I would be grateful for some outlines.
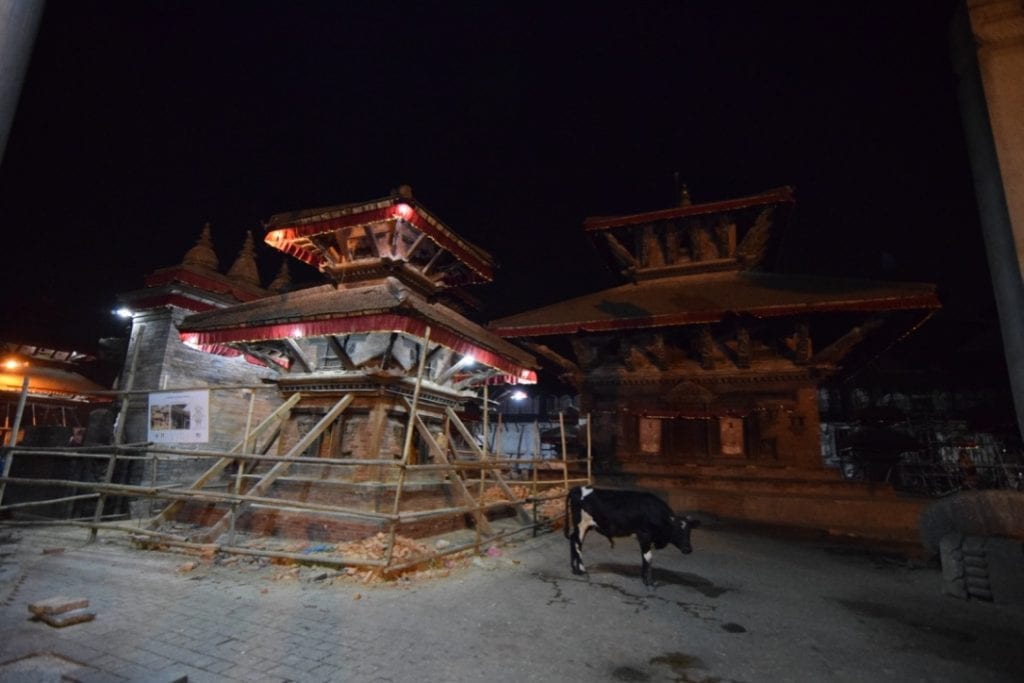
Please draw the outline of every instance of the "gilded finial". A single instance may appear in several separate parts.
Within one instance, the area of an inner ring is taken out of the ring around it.
[[[260,286],[258,269],[256,264],[253,235],[251,231],[247,231],[245,240],[241,249],[235,261],[229,270],[227,276],[232,279],[256,286]]]
[[[213,248],[211,236],[211,226],[208,221],[204,225],[200,235],[196,243],[185,255],[183,259],[183,264],[217,270],[219,261]]]

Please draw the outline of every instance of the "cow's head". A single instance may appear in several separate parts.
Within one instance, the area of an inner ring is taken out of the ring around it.
[[[672,543],[679,548],[682,553],[687,554],[692,553],[692,548],[690,540],[690,534],[692,529],[697,527],[701,524],[699,520],[688,516],[680,518],[673,517],[672,520],[674,525]]]

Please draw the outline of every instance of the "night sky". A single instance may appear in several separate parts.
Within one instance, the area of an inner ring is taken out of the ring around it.
[[[798,202],[786,234],[786,268],[796,271],[935,282],[949,308],[992,322],[994,310],[959,114],[947,35],[954,2],[919,0],[886,3],[816,2],[507,3],[499,2],[132,2],[49,0],[0,171],[0,220],[5,238],[3,338],[91,347],[99,337],[124,333],[110,315],[117,293],[139,288],[146,273],[179,262],[209,220],[223,271],[233,262],[247,229],[261,237],[261,222],[278,212],[372,199],[408,183],[419,200],[457,232],[492,253],[500,265],[496,285],[474,292],[489,304],[481,319],[507,315],[607,285],[610,279],[581,231],[584,218],[666,208],[676,204],[676,173],[698,203],[793,185]],[[276,273],[283,256],[261,245],[259,258],[264,284]],[[319,276],[293,261],[295,279],[313,281]]]

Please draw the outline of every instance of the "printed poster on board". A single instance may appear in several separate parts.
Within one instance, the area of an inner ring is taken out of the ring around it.
[[[148,416],[148,440],[154,443],[204,443],[209,441],[208,421],[209,411],[209,390],[204,390],[174,392],[154,392],[149,395]]]

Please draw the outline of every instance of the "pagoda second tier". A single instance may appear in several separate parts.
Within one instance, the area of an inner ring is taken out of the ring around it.
[[[495,266],[492,257],[485,251],[461,238],[415,200],[406,185],[390,196],[372,201],[276,214],[266,224],[265,243],[317,268],[336,282],[353,283],[393,276],[422,294],[432,295],[449,288],[492,281]]]
[[[441,304],[432,303],[393,277],[382,281],[342,288],[330,284],[278,295],[226,309],[191,315],[178,327],[185,344],[223,355],[242,355],[280,371],[282,380],[327,373],[340,385],[344,376],[372,383],[389,383],[416,376],[421,354],[426,354],[423,380],[441,388],[458,391],[483,382],[535,383],[536,379],[534,357]]]

